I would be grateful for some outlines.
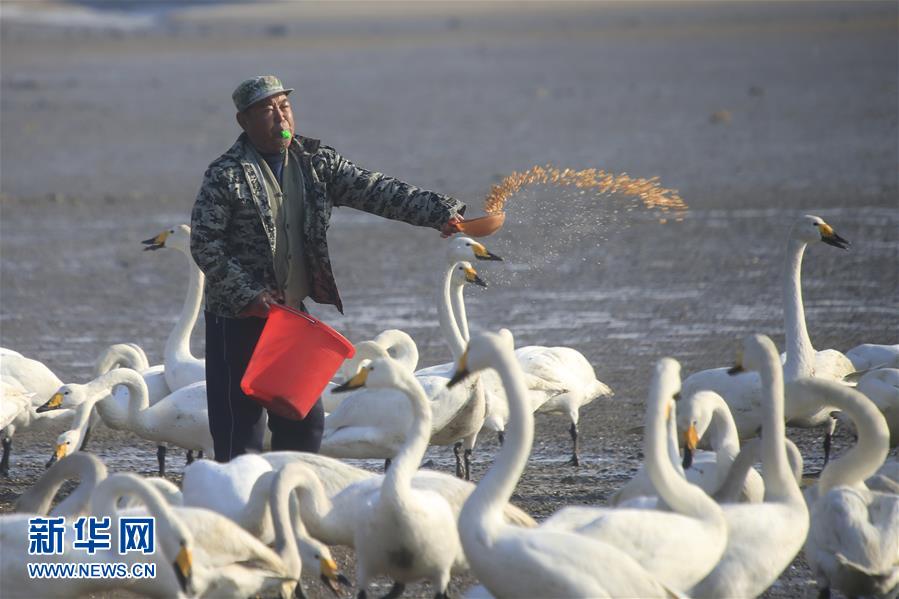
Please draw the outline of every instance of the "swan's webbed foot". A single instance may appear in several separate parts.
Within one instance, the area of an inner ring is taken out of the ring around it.
[[[82,451],[86,451],[87,445],[90,438],[90,435],[92,431],[92,426],[88,425],[85,430],[79,450]]]
[[[829,586],[826,586],[819,589],[818,598],[819,599],[830,599],[831,594]]]
[[[466,482],[471,480],[470,475],[470,470],[471,460],[470,460],[472,453],[472,449],[465,449],[464,454],[464,468],[465,478]]]
[[[453,452],[456,462],[456,478],[464,478],[462,462],[460,451],[462,448],[462,442],[457,442],[453,447]]]
[[[448,589],[445,589],[435,594],[435,599],[449,599],[449,596]]]
[[[396,599],[404,593],[405,589],[405,583],[395,582],[388,593],[380,599]]]
[[[159,473],[159,477],[165,477],[165,459],[167,448],[163,445],[159,445],[157,448],[157,457]]]
[[[579,461],[578,432],[578,428],[576,423],[572,422],[569,431],[573,443],[572,450],[572,456],[567,463],[568,465],[572,465],[576,467],[580,465]]]
[[[189,465],[193,463],[194,459],[194,457],[193,450],[187,450],[186,455],[186,464]]]

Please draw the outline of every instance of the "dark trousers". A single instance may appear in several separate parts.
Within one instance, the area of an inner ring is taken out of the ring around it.
[[[206,365],[208,416],[210,429],[214,441],[215,459],[220,462],[226,462],[250,450],[262,452],[262,429],[260,425],[263,407],[241,391],[240,383],[266,321],[260,318],[226,318],[205,311],[206,327]],[[268,426],[272,433],[272,449],[301,451],[317,453],[320,449],[325,413],[320,399],[303,420],[291,420],[268,411]]]

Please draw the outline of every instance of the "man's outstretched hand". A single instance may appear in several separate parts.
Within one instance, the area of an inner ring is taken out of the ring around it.
[[[448,220],[441,230],[441,238],[447,238],[462,231],[461,224],[464,220],[464,216],[458,215]]]

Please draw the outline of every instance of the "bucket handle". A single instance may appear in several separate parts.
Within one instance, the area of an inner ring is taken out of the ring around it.
[[[285,305],[279,304],[272,304],[271,307],[280,309],[288,312],[296,316],[306,319],[309,323],[313,325],[317,325],[320,321],[307,313]]]

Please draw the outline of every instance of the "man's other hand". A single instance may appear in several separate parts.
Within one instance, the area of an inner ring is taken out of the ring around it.
[[[462,231],[461,224],[464,220],[464,216],[458,215],[448,220],[441,230],[441,238],[447,238]]]
[[[256,296],[238,315],[239,318],[255,317],[262,318],[267,318],[270,310],[270,305],[277,302],[274,297],[269,291],[263,291]]]

